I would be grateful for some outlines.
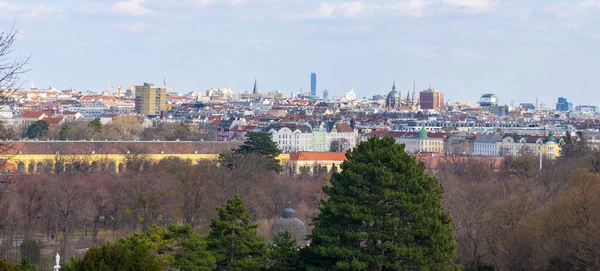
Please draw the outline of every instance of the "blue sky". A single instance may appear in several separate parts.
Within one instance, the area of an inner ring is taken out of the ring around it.
[[[147,82],[160,84],[166,69],[168,83],[180,92],[203,91],[212,87],[227,87],[239,92],[250,90],[256,77],[261,93],[280,89],[288,93],[310,88],[310,72],[317,72],[319,93],[326,88],[335,96],[342,95],[354,87],[359,97],[386,94],[394,79],[399,89],[406,93],[416,79],[418,91],[431,86],[445,92],[447,100],[476,102],[481,93],[497,93],[501,102],[535,102],[536,97],[546,104],[554,104],[558,96],[564,95],[576,104],[600,105],[598,90],[600,50],[600,0],[372,0],[352,1],[316,0],[81,0],[0,0],[0,22],[5,29],[15,20],[20,32],[14,49],[17,54],[32,56],[26,80],[35,82],[37,88],[47,87],[104,90],[111,85],[125,86]]]

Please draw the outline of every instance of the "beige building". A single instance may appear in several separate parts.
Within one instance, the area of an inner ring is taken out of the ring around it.
[[[430,133],[423,128],[418,132],[381,131],[377,131],[369,133],[364,140],[369,140],[367,139],[373,136],[384,137],[392,137],[400,144],[405,144],[405,151],[408,153],[444,153],[444,134],[440,133]]]
[[[162,87],[156,87],[151,84],[146,83],[140,86],[135,86],[135,113],[143,115],[160,115],[162,111],[167,111],[166,96],[166,88]]]

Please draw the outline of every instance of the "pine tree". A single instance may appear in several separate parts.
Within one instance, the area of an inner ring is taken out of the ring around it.
[[[268,169],[277,171],[281,171],[281,166],[279,161],[277,158],[281,152],[276,143],[272,139],[271,134],[262,132],[248,132],[246,135],[246,141],[238,149],[234,150],[234,153],[243,155],[252,153],[261,155],[265,159]]]
[[[28,257],[24,257],[26,258],[23,258],[21,264],[17,266],[14,270],[17,271],[37,271],[37,269],[36,265],[31,262]]]
[[[27,129],[26,134],[27,137],[31,139],[36,138],[38,138],[44,136],[48,132],[49,128],[49,123],[44,120],[38,120],[30,125]]]
[[[243,153],[257,153],[272,158],[276,158],[281,152],[278,147],[276,143],[272,139],[271,134],[263,132],[247,132],[246,135],[246,140],[243,145],[239,146],[238,152]]]
[[[104,132],[104,128],[100,118],[95,118],[94,120],[90,121],[89,125],[92,130],[97,133],[102,133]]]
[[[300,263],[298,247],[295,240],[290,232],[286,231],[277,234],[274,238],[272,247],[269,255],[270,261],[270,267],[267,269],[270,271],[282,271],[301,270]]]
[[[216,207],[219,213],[219,217],[211,221],[210,231],[206,239],[208,250],[212,252],[217,261],[217,270],[242,270],[247,271],[262,270],[266,267],[267,261],[267,249],[266,244],[263,239],[256,234],[257,225],[250,223],[250,214],[247,212],[242,199],[237,195],[227,201],[227,204],[223,207]]]
[[[443,189],[436,179],[425,174],[423,164],[419,163],[405,152],[404,145],[396,144],[394,139],[387,137],[382,139],[373,137],[346,154],[348,160],[341,164],[341,172],[333,174],[330,187],[322,188],[329,198],[321,206],[319,215],[314,219],[314,227],[311,238],[311,245],[304,254],[309,270],[451,270],[457,268],[452,263],[457,247],[452,231],[450,215],[443,210],[442,200]]]

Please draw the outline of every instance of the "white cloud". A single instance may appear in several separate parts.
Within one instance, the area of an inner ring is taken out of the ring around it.
[[[144,5],[146,1],[144,0],[121,0],[117,1],[113,1],[111,4],[91,3],[84,3],[77,6],[73,8],[73,12],[87,15],[104,14],[118,14],[122,15],[138,17],[148,15],[154,13],[154,10],[148,8]]]
[[[600,1],[596,0],[584,0],[577,3],[553,3],[546,6],[545,11],[556,16],[560,20],[564,21],[570,29],[579,29],[584,28],[589,25],[589,21],[597,18],[600,14]]]
[[[267,4],[271,4],[281,2],[283,2],[279,0],[154,0],[153,3],[154,4],[171,7],[198,7],[202,8],[211,5],[217,5],[221,4],[233,7],[242,6],[248,4],[258,3]]]
[[[419,44],[401,44],[394,46],[394,48],[393,49],[402,53],[409,54],[420,58],[424,58],[429,59],[437,57],[439,52],[440,48],[436,46],[423,45]]]
[[[114,31],[133,32],[155,32],[160,30],[160,27],[153,25],[137,22],[139,23],[118,23],[106,25],[102,29]]]
[[[426,12],[425,12],[430,4],[425,0],[412,0],[405,2],[399,2],[392,5],[384,6],[378,6],[374,9],[379,9],[384,11],[387,10],[392,11],[393,15],[401,16],[404,17],[408,17],[419,18],[424,16]]]
[[[334,17],[338,16],[349,17],[354,17],[358,16],[366,10],[366,6],[364,2],[360,1],[353,1],[355,2],[332,3],[321,3],[317,12],[317,17]]]
[[[463,8],[468,8],[473,10],[480,11],[490,10],[494,6],[494,2],[491,0],[442,0],[443,3],[449,6],[451,6]]]
[[[124,1],[119,1],[113,4],[110,9],[111,11],[132,16],[141,16],[148,15],[154,11],[144,6],[145,0],[126,0]]]
[[[10,2],[6,1],[0,1],[0,14],[6,15],[11,13],[17,17],[22,16],[28,18],[32,18],[44,15],[50,14],[59,15],[64,12],[60,9],[52,6],[40,5],[24,5]],[[11,20],[15,17],[9,16]]]

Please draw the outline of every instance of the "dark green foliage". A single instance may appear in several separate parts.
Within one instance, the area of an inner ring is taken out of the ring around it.
[[[263,270],[267,264],[267,247],[263,239],[256,235],[257,224],[250,224],[250,215],[246,210],[241,198],[237,195],[227,201],[227,204],[223,207],[216,207],[219,213],[219,217],[211,221],[210,231],[206,239],[209,249],[215,257],[217,262],[217,270],[242,270],[246,271]]]
[[[102,133],[104,132],[104,128],[100,118],[96,118],[90,122],[89,125],[92,130],[97,133]]]
[[[49,128],[49,124],[44,120],[38,120],[30,125],[27,129],[26,134],[27,137],[31,139],[35,138],[39,138],[43,136],[47,133]]]
[[[37,271],[37,267],[26,257],[24,257],[21,262],[20,264],[14,264],[10,263],[5,259],[0,259],[0,271]]]
[[[22,257],[24,258],[28,258],[31,262],[38,264],[40,263],[40,251],[41,247],[40,246],[36,241],[32,240],[27,240],[23,241],[20,247]]]
[[[60,270],[65,271],[71,270],[76,271],[108,271],[112,270],[125,271],[157,271],[162,270],[163,266],[156,255],[151,253],[150,249],[147,245],[139,244],[131,247],[121,242],[113,244],[109,244],[99,247],[93,247],[89,249],[83,259],[77,261],[73,260]]]
[[[262,132],[248,132],[246,135],[246,141],[236,150],[234,150],[234,153],[243,155],[252,153],[261,155],[265,159],[267,163],[268,169],[277,171],[281,171],[281,166],[279,160],[277,160],[278,155],[282,153],[281,152],[277,145],[272,139],[271,134]]]
[[[197,233],[193,231],[191,225],[171,225],[168,229],[152,226],[146,232],[133,234],[113,244],[90,248],[82,260],[73,260],[61,270],[66,271],[95,270],[101,271],[108,270],[161,270],[165,267],[169,270],[195,271],[216,270],[215,259],[206,248],[206,244]]]
[[[274,271],[282,271],[301,270],[300,265],[299,248],[297,247],[296,242],[291,233],[287,231],[278,233],[274,238],[273,245],[271,248],[269,256],[270,260],[270,266],[267,270]]]
[[[22,261],[14,270],[17,271],[37,271],[37,267],[26,257],[24,257]]]
[[[331,169],[331,173],[336,173],[338,172],[338,168],[335,163],[333,163]]]
[[[424,164],[418,162],[404,151],[404,145],[396,144],[394,139],[373,137],[346,154],[347,160],[341,164],[341,172],[333,174],[330,187],[326,186],[322,188],[329,198],[321,206],[319,215],[314,219],[314,227],[311,238],[312,242],[305,255],[309,270],[452,270],[457,268],[452,262],[456,255],[457,246],[452,231],[450,215],[444,211],[441,200],[443,189],[436,179],[424,174]]]
[[[138,233],[132,235],[113,244],[109,243],[99,247],[92,247],[86,253],[83,259],[79,260],[73,260],[60,270],[62,271],[87,271],[132,270],[140,271],[147,270],[162,270],[165,261],[152,251],[159,246],[160,236],[154,232],[149,232],[148,234]]]
[[[14,271],[17,267],[18,265],[10,263],[5,259],[0,259],[0,271]]]
[[[69,125],[64,125],[61,128],[60,132],[59,130],[59,140],[67,140],[68,138],[68,134],[73,128]]]
[[[272,139],[271,134],[263,132],[249,132],[246,134],[247,140],[238,148],[238,152],[243,153],[258,153],[264,156],[267,156],[272,158],[276,158],[281,152],[278,147],[276,143]]]
[[[492,265],[483,263],[472,262],[465,265],[463,270],[468,271],[494,271],[495,269],[496,268]]]
[[[196,271],[215,270],[216,266],[215,258],[213,256],[206,248],[206,242],[196,233],[192,229],[190,225],[179,226],[171,225],[165,235],[165,239],[174,241],[171,245],[171,247],[177,248],[174,252],[170,265],[178,268],[183,271]]]

